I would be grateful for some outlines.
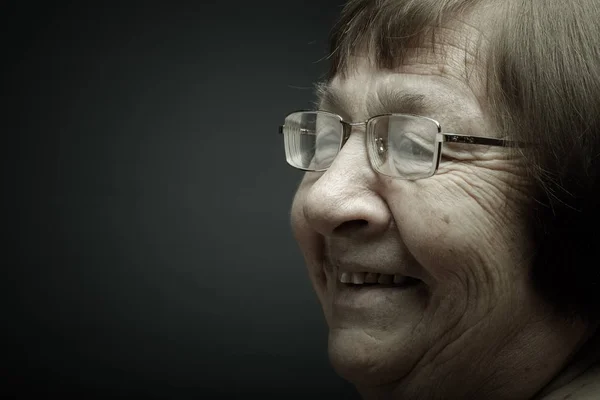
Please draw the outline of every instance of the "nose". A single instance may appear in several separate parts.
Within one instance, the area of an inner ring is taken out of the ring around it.
[[[384,232],[388,227],[392,218],[390,211],[386,202],[376,190],[380,184],[380,177],[370,166],[364,141],[364,132],[355,132],[348,139],[336,157],[332,165],[323,173],[310,182],[307,187],[303,207],[303,212],[306,222],[316,231],[325,236],[361,237],[366,238]]]

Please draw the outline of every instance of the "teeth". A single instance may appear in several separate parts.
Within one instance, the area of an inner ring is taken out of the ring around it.
[[[343,272],[340,277],[340,281],[343,283],[351,283],[351,274],[347,272]]]
[[[407,282],[410,278],[406,276],[398,274],[393,275],[389,274],[381,274],[369,272],[370,273],[362,272],[340,272],[339,279],[341,283],[358,285],[368,283],[366,284],[370,284],[377,283],[386,285],[397,284],[403,284]]]
[[[378,281],[379,274],[375,273],[366,273],[365,278],[365,283],[377,283]]]
[[[352,274],[352,283],[357,284],[363,284],[365,279],[365,273],[358,273],[356,272]]]

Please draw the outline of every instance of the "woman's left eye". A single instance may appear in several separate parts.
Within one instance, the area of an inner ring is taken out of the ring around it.
[[[317,134],[316,142],[315,157],[318,162],[330,161],[336,156],[339,149],[339,137],[338,133],[331,130],[320,130]]]

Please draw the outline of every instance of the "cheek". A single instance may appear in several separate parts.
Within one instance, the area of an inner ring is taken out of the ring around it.
[[[315,285],[319,284],[324,278],[324,274],[320,262],[322,260],[323,242],[321,237],[311,228],[306,219],[304,213],[304,204],[309,185],[301,184],[297,191],[292,203],[290,215],[290,220],[294,236],[299,246],[310,274],[311,279]]]
[[[316,233],[311,227],[307,220],[304,212],[306,201],[306,199],[312,185],[305,177],[300,184],[293,199],[290,212],[290,220],[293,233],[303,251],[304,248]]]
[[[515,267],[518,262],[515,255],[518,249],[511,248],[507,244],[511,236],[510,217],[504,224],[500,224],[467,194],[461,191],[450,188],[430,188],[413,185],[412,190],[405,190],[390,197],[403,200],[389,203],[396,220],[401,239],[429,278],[429,284],[433,292],[457,295],[459,291],[467,296],[485,293],[491,296],[510,285],[515,276]]]
[[[290,213],[290,219],[292,230],[301,247],[306,240],[307,236],[314,235],[314,230],[311,229],[305,217],[304,210],[307,196],[315,180],[315,178],[305,174],[297,189],[292,202]]]
[[[311,254],[313,251],[312,247],[313,235],[304,215],[303,209],[306,190],[300,187],[295,196],[291,207],[290,220],[294,236],[307,261],[311,258]]]
[[[297,239],[302,238],[303,233],[306,229],[306,225],[303,214],[303,192],[299,189],[296,193],[293,200],[290,212],[290,221],[293,232]]]
[[[327,306],[326,296],[328,279],[322,262],[323,259],[324,245],[322,237],[313,230],[308,223],[304,215],[304,206],[308,185],[301,184],[294,198],[291,209],[291,222],[293,233],[303,255],[308,272],[309,277],[315,292],[323,309],[327,320],[331,313]]]

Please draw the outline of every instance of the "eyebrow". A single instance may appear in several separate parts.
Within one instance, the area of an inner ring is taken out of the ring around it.
[[[370,117],[381,114],[396,113],[418,114],[426,110],[430,110],[434,108],[433,103],[423,94],[412,93],[394,88],[387,87],[379,92],[373,94],[369,94],[367,98],[367,110]],[[317,106],[326,105],[329,111],[336,112],[345,112],[349,114],[352,108],[349,99],[344,93],[334,89],[326,83],[319,83],[315,85],[317,100]]]

